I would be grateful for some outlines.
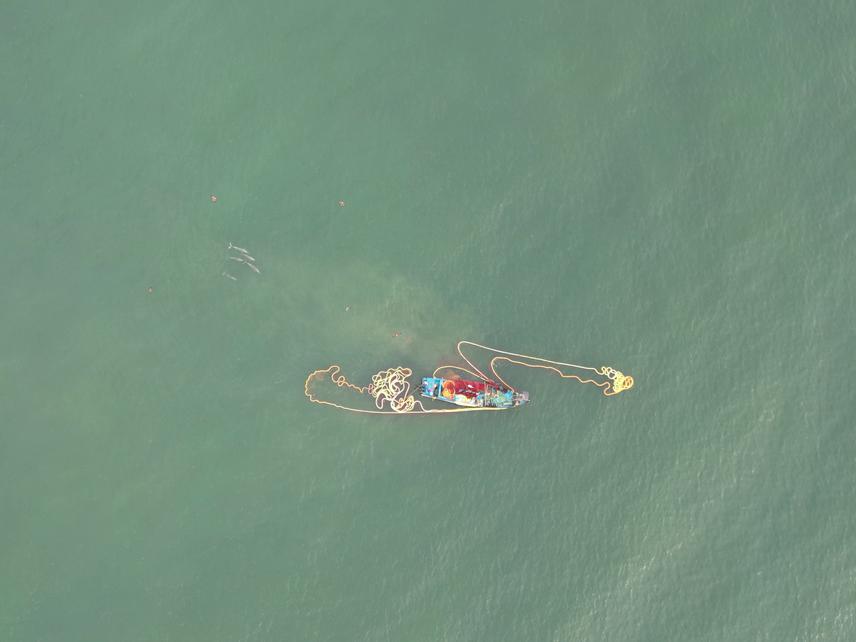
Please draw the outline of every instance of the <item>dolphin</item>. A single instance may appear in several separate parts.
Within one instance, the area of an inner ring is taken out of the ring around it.
[[[242,253],[247,254],[247,250],[243,248],[234,245],[230,242],[229,241],[227,249],[234,249]]]

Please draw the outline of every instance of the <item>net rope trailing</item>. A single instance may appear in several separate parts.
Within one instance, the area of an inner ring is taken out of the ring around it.
[[[310,402],[333,407],[341,410],[364,414],[403,415],[416,415],[503,410],[503,408],[485,407],[462,407],[446,409],[426,408],[411,392],[411,369],[399,366],[380,371],[372,376],[371,383],[365,386],[358,386],[348,381],[341,371],[341,367],[335,364],[309,373],[304,385],[304,393]],[[565,379],[572,379],[585,384],[592,384],[600,388],[605,396],[614,396],[633,387],[634,378],[608,366],[598,368],[568,363],[500,350],[462,339],[456,346],[456,351],[469,368],[456,365],[443,365],[435,368],[432,376],[443,370],[453,370],[466,373],[488,383],[498,382],[516,393],[515,388],[499,375],[496,369],[498,363],[502,362],[529,368],[549,370]],[[325,378],[337,386],[370,396],[374,400],[375,409],[369,409],[350,407],[317,397],[312,390],[312,383]],[[478,368],[464,352],[464,346],[478,348],[494,355],[489,362],[490,376]],[[566,372],[562,369],[575,369],[583,373]]]

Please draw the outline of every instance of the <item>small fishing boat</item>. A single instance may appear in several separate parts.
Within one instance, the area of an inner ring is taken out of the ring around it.
[[[479,407],[503,409],[507,409],[523,405],[529,401],[528,392],[517,392],[490,381],[475,381],[459,379],[447,379],[436,377],[424,377],[420,390],[421,396],[446,402],[465,407]]]

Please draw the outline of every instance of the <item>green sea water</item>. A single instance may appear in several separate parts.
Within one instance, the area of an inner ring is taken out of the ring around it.
[[[856,410],[853,319],[856,308],[856,6],[852,2],[508,0],[494,2],[168,1],[129,3],[4,0],[0,16],[0,641],[695,641],[856,640]],[[534,402],[519,411],[418,418],[359,417],[308,403],[302,393],[306,373],[336,362],[358,384],[382,368],[406,364],[420,377],[451,358],[461,337],[532,355],[621,370],[636,377],[635,389],[614,398],[543,372],[503,370]],[[262,273],[226,259],[229,241],[250,250]]]

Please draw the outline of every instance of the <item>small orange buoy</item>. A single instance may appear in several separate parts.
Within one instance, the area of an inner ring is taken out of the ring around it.
[[[338,204],[339,207],[345,207],[345,201],[343,200],[338,200],[337,204]]]
[[[216,195],[212,194],[210,197],[210,199],[212,203],[216,203],[218,199]]]

